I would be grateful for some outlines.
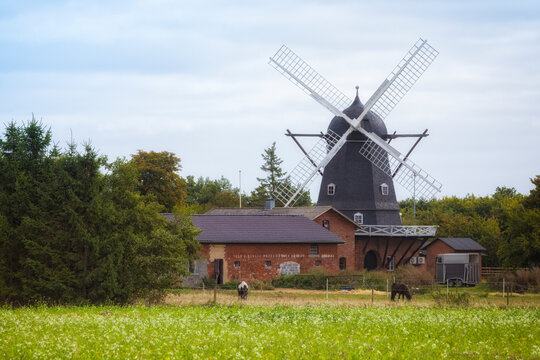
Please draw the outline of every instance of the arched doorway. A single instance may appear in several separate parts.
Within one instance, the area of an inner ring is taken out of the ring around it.
[[[368,270],[368,271],[375,270],[377,267],[377,257],[374,251],[370,250],[370,251],[366,253],[364,260],[364,268]]]

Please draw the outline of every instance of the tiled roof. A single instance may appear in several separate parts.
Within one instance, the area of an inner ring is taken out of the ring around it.
[[[206,215],[301,215],[313,220],[328,211],[333,210],[347,220],[356,226],[359,226],[348,218],[348,217],[331,206],[308,206],[304,207],[275,207],[270,210],[266,210],[263,208],[215,208],[207,212]]]
[[[192,219],[195,226],[203,231],[198,236],[199,243],[276,243],[323,243],[340,244],[344,242],[341,238],[314,222],[303,216],[293,215],[270,216],[266,215],[192,215]]]
[[[449,246],[453,249],[457,251],[486,251],[486,249],[478,243],[470,238],[443,238],[441,237],[431,242],[424,245],[423,248],[425,248],[432,244],[436,240],[440,240]]]

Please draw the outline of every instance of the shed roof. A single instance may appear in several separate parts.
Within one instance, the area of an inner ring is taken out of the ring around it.
[[[435,241],[440,240],[449,246],[453,249],[457,251],[486,251],[486,249],[478,243],[470,238],[447,238],[439,237],[433,241],[424,245],[423,248],[427,247],[434,243]]]
[[[274,244],[283,243],[321,243],[340,244],[345,242],[336,235],[323,227],[303,216],[295,215],[267,216],[269,215],[192,215],[193,224],[202,230],[198,237],[199,243],[249,243],[266,244],[270,243]]]

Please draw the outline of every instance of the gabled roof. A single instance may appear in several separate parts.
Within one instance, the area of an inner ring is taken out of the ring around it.
[[[426,248],[438,240],[442,241],[453,249],[457,251],[486,251],[486,249],[478,243],[470,238],[445,238],[439,237],[433,241],[425,244],[422,248]]]
[[[315,219],[321,215],[329,211],[334,211],[355,226],[358,227],[360,226],[357,224],[344,214],[331,206],[308,206],[304,207],[274,207],[273,209],[267,210],[263,208],[215,208],[207,212],[206,215],[301,215],[311,220]]]
[[[205,244],[241,243],[262,244],[308,243],[319,243],[340,244],[345,242],[336,235],[323,227],[303,216],[293,215],[270,216],[266,215],[192,215],[192,219],[195,226],[203,231],[198,236],[199,242]]]

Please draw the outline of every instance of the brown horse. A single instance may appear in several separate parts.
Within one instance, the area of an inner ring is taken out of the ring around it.
[[[391,288],[391,300],[395,302],[395,297],[397,293],[398,295],[398,300],[402,298],[405,299],[405,297],[410,301],[412,297],[407,286],[404,284],[394,283]]]

